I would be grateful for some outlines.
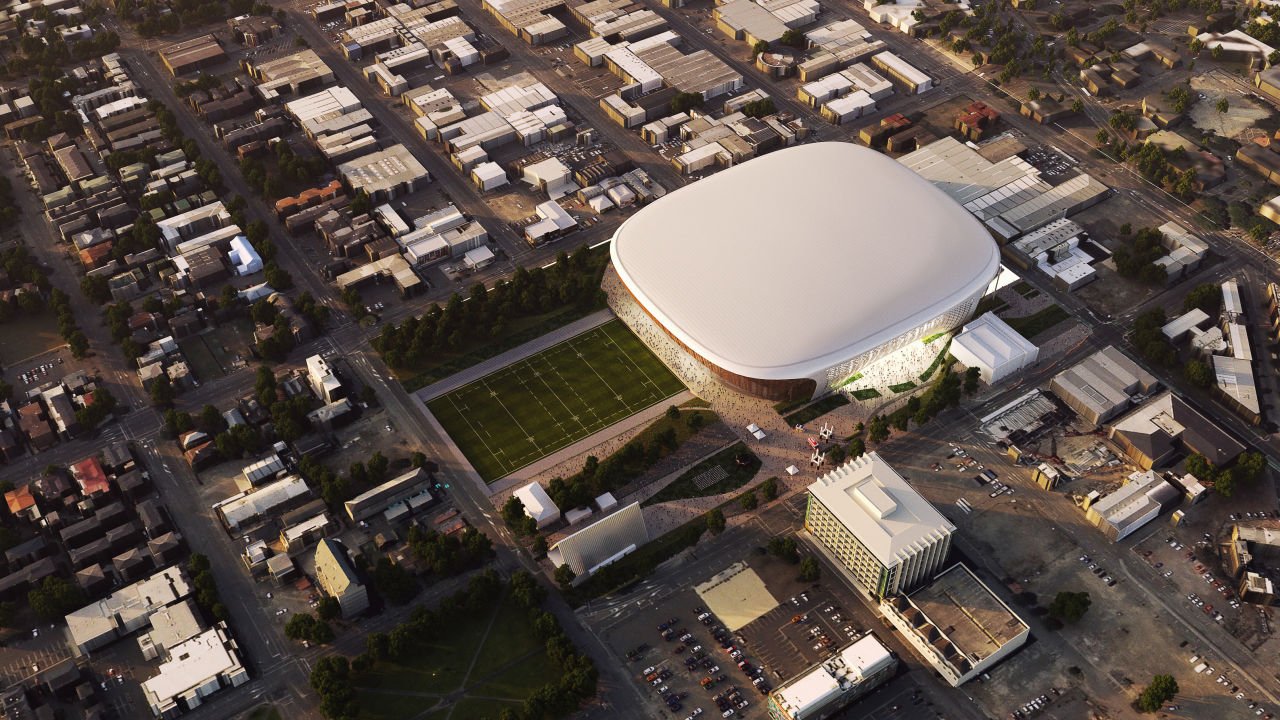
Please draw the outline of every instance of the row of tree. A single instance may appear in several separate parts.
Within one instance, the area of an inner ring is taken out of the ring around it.
[[[518,268],[508,280],[502,281],[489,290],[481,283],[473,284],[465,299],[456,292],[443,307],[435,303],[421,316],[407,319],[400,325],[386,324],[372,343],[389,367],[410,370],[431,360],[442,351],[457,351],[469,346],[487,343],[506,334],[514,321],[570,308],[582,310],[593,309],[604,305],[600,282],[609,257],[606,249],[592,251],[583,245],[571,255],[560,253],[555,264],[546,268]]]

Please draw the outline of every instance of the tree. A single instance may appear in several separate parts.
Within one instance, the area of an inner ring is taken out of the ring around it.
[[[1143,691],[1135,703],[1137,709],[1143,712],[1154,712],[1160,709],[1163,704],[1173,698],[1180,691],[1177,682],[1171,675],[1155,675],[1150,683]]]
[[[535,557],[545,556],[549,550],[548,541],[544,535],[538,534],[535,537],[531,547],[531,551]]]
[[[769,47],[769,43],[763,40],[759,40],[753,46],[752,51],[753,51],[752,55],[753,59],[757,57],[761,54],[768,51]]]
[[[742,495],[739,500],[743,509],[749,511],[755,510],[758,506],[758,499],[754,490],[750,490]]]
[[[777,477],[771,477],[761,484],[760,489],[763,496],[766,501],[773,501],[779,496],[778,481]]]
[[[702,106],[704,99],[702,94],[694,92],[678,92],[673,98],[670,104],[671,111],[676,114],[690,110]]]
[[[678,420],[680,415],[680,409],[674,405],[670,405],[665,412],[667,419],[674,421]]]
[[[789,46],[802,49],[806,47],[808,43],[806,36],[802,31],[795,29],[788,29],[781,35],[780,42]]]
[[[768,544],[768,552],[772,555],[793,564],[800,562],[800,559],[796,542],[793,537],[773,537]]]
[[[339,601],[335,598],[327,596],[320,599],[316,606],[316,614],[320,621],[328,621],[340,619],[341,615],[341,607]]]
[[[1185,377],[1187,381],[1196,386],[1202,388],[1208,388],[1212,386],[1215,378],[1214,373],[1207,364],[1200,360],[1196,359],[1192,359],[1185,364],[1183,371]]]
[[[724,530],[726,526],[726,521],[723,512],[718,508],[707,512],[705,516],[707,528],[714,534],[718,534]]]
[[[285,634],[289,639],[309,642],[315,644],[325,644],[333,640],[334,634],[332,629],[328,623],[304,612],[293,615],[285,625]]]
[[[1033,87],[1028,90],[1027,96],[1030,101],[1035,101],[1041,98],[1041,94],[1038,88]]]
[[[1083,102],[1079,99],[1074,99],[1071,104],[1070,108],[1072,112],[1078,114],[1083,112],[1084,108]]]
[[[161,373],[153,381],[149,391],[150,397],[154,405],[164,407],[171,406],[176,394],[167,375]]]
[[[1217,472],[1214,466],[1202,454],[1194,453],[1187,458],[1185,463],[1186,471],[1200,479],[1211,480]]]
[[[82,279],[80,286],[83,293],[86,297],[96,304],[101,305],[106,305],[111,299],[108,278],[104,276],[99,275],[97,276],[87,276]]]
[[[696,432],[700,429],[704,422],[704,419],[702,413],[696,411],[689,414],[687,418],[686,423],[690,429]]]
[[[77,329],[67,338],[69,348],[75,358],[80,359],[87,357],[89,344],[87,338],[81,330]]]
[[[851,439],[848,450],[848,456],[853,459],[856,459],[866,453],[865,441],[859,436]]]
[[[963,385],[963,390],[966,395],[973,395],[978,389],[980,378],[980,369],[976,367],[971,367],[966,369]]]
[[[566,564],[556,568],[554,575],[555,580],[562,590],[568,590],[576,577],[576,573]]]
[[[1192,289],[1184,299],[1183,306],[1183,312],[1198,308],[1215,319],[1219,312],[1222,300],[1221,289],[1214,283],[1203,283]]]
[[[1079,621],[1085,614],[1091,606],[1091,599],[1089,593],[1083,591],[1079,592],[1059,591],[1047,609],[1049,616],[1067,624],[1072,624]]]
[[[799,571],[799,580],[802,582],[815,582],[820,579],[821,570],[820,566],[816,559],[811,556],[807,556],[801,561]]]
[[[42,620],[52,622],[60,620],[67,614],[83,606],[86,599],[80,587],[56,576],[45,577],[42,584],[28,592],[28,604]]]
[[[1225,98],[1223,98],[1218,100],[1215,104],[1215,108],[1218,113],[1225,114],[1229,109],[1229,101]]]
[[[404,605],[414,598],[418,594],[420,587],[413,575],[406,569],[384,556],[379,558],[372,573],[374,584],[378,591],[393,605]]]

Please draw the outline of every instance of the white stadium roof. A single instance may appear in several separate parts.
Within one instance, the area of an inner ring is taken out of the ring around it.
[[[611,251],[615,269],[639,302],[676,338],[711,363],[742,376],[772,381],[811,377],[888,342],[938,316],[987,286],[1000,268],[997,244],[971,215],[932,184],[883,154],[851,144],[830,142],[804,145],[768,154],[666,195],[628,219],[615,233]]]

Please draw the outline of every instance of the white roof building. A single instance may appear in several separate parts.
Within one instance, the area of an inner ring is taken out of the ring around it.
[[[244,235],[237,235],[230,240],[230,250],[228,254],[228,259],[234,267],[236,275],[243,276],[261,272],[264,266],[260,255]]]
[[[526,515],[534,519],[539,529],[543,528],[559,520],[562,513],[538,482],[533,482],[517,490],[512,494],[523,504]]]
[[[1181,499],[1182,493],[1153,470],[1133,472],[1124,485],[1094,503],[1088,510],[1087,516],[1115,542],[1123,539],[1155,518],[1167,507]]]
[[[820,391],[841,382],[863,364],[935,331],[951,329],[967,318],[999,268],[998,247],[983,227],[942,191],[884,155],[852,144],[830,142],[796,146],[762,156],[671,193],[639,210],[616,231],[611,248],[614,269],[642,307],[672,335],[708,363],[735,375],[762,380],[814,379]],[[793,302],[794,282],[804,283],[808,306],[821,310],[821,322],[806,321]],[[850,287],[859,289],[857,302],[849,302]]]
[[[1027,366],[1035,363],[1038,357],[1038,348],[993,313],[988,312],[964,327],[964,331],[953,339],[950,349],[951,354],[967,367],[977,367],[984,382],[990,385],[998,382]]]
[[[224,687],[237,687],[249,681],[249,675],[243,664],[236,642],[227,635],[223,623],[169,649],[170,660],[159,666],[159,673],[143,682],[142,689],[155,717],[170,717],[181,711],[180,700],[188,711],[202,705],[203,699]]]
[[[801,720],[817,717],[825,717],[863,695],[891,676],[898,662],[889,649],[873,635],[868,634],[845,647],[835,656],[790,679],[771,693],[769,701],[770,710],[778,709],[783,714],[773,716]]]
[[[302,477],[291,475],[248,492],[238,494],[212,506],[229,531],[236,532],[243,525],[259,518],[271,511],[309,493],[309,488]]]
[[[918,548],[929,545],[953,533],[955,528],[932,504],[908,485],[901,475],[875,452],[871,452],[834,470],[815,481],[809,488],[809,494],[832,513],[883,566],[891,567],[915,554]]]
[[[148,626],[153,613],[189,595],[191,588],[181,567],[173,566],[131,585],[119,589],[107,597],[66,615],[65,619],[73,645],[82,654],[106,645],[123,636]]]

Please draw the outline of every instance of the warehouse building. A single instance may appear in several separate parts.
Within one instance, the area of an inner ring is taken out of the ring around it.
[[[1127,410],[1135,397],[1149,393],[1159,384],[1157,380],[1113,346],[1108,346],[1055,376],[1050,383],[1050,390],[1086,422],[1098,426]]]
[[[1122,540],[1158,516],[1165,510],[1177,505],[1182,497],[1182,492],[1153,470],[1133,472],[1121,487],[1101,498],[1092,499],[1096,492],[1091,494],[1086,511],[1087,519],[1102,530],[1104,534],[1114,542]]]
[[[640,503],[633,503],[554,543],[548,553],[548,559],[556,566],[568,565],[578,577],[587,576],[634,551],[650,539]]]
[[[337,171],[353,195],[363,191],[376,203],[385,202],[410,193],[423,186],[430,180],[429,172],[404,145],[398,144],[339,165]]]
[[[986,672],[1026,643],[1030,634],[1028,624],[1001,600],[964,565],[958,563],[938,575],[925,587],[911,594],[896,594],[882,599],[880,606],[883,616],[901,633],[903,638],[953,687],[957,687],[980,674]]]
[[[415,496],[425,494],[430,498],[430,493],[427,487],[430,477],[423,468],[414,468],[371,489],[344,503],[344,509],[351,522],[361,522],[387,510],[390,506],[406,501]]]
[[[1127,415],[1116,420],[1110,431],[1110,436],[1134,463],[1145,470],[1163,466],[1170,461],[1181,451],[1201,454],[1216,467],[1223,467],[1229,464],[1244,451],[1245,446],[1173,393],[1166,391],[1149,400]]]
[[[928,75],[890,51],[885,50],[871,57],[872,64],[900,86],[909,94],[918,94],[926,92],[933,88],[933,79]]]
[[[299,52],[263,62],[250,64],[248,68],[250,74],[258,83],[257,90],[263,99],[269,101],[276,101],[281,94],[287,93],[296,96],[317,90],[333,82],[334,76],[331,68],[311,49],[306,49]]]
[[[990,386],[1037,362],[1038,348],[992,312],[987,312],[964,327],[963,331],[955,337],[950,346],[950,353],[966,367],[979,369],[981,379]]]
[[[165,46],[159,50],[161,61],[173,76],[177,77],[221,63],[227,58],[217,38],[212,33]]]
[[[878,598],[905,592],[929,580],[946,561],[955,527],[921,496],[875,451],[850,461],[821,477],[810,486],[804,526],[824,552],[844,569],[866,595]]]
[[[292,475],[256,488],[249,492],[242,492],[214,505],[213,509],[227,530],[232,533],[238,533],[251,523],[260,519],[272,512],[282,512],[309,495],[310,491],[305,481],[300,476]]]
[[[317,581],[327,596],[337,599],[341,608],[343,618],[352,618],[365,611],[369,605],[368,590],[359,580],[345,547],[332,539],[321,539],[315,553],[315,571]]]
[[[1109,196],[1110,190],[1087,174],[1081,174],[1054,186],[1040,177],[1040,171],[1021,157],[1014,155],[994,163],[954,137],[943,137],[899,158],[899,162],[931,182],[976,217],[996,236],[1009,240],[1092,206]]]
[[[769,694],[766,705],[771,720],[821,720],[832,716],[892,677],[898,666],[898,661],[894,654],[871,633],[842,648],[835,656],[790,678]]]

